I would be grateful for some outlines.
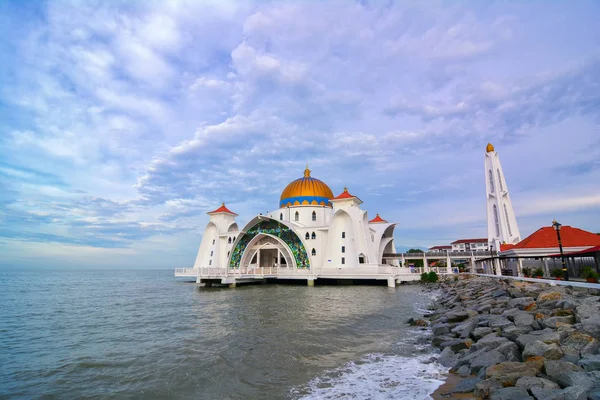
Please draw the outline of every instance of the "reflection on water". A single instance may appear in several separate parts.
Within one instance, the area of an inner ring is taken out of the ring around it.
[[[49,397],[68,398],[87,396],[114,398],[142,397],[147,398],[266,398],[297,397],[293,389],[307,384],[326,372],[375,353],[391,356],[412,356],[420,352],[412,341],[402,341],[422,334],[411,330],[404,322],[426,303],[417,286],[405,286],[394,289],[378,286],[321,286],[261,285],[224,289],[199,289],[196,285],[174,281],[170,271],[102,271],[0,272],[1,293],[0,338],[0,395],[29,398],[45,394]]]

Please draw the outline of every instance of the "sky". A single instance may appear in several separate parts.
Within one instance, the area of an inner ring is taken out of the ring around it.
[[[371,219],[377,213],[387,220],[399,223],[395,235],[398,250],[447,244],[459,238],[486,237],[484,156],[487,143],[492,142],[500,156],[522,237],[557,219],[561,223],[600,233],[600,23],[600,2],[436,1],[137,1],[0,1],[0,268],[171,268],[192,266],[210,211],[224,203],[237,214],[240,227],[258,213],[276,210],[281,192],[290,181],[302,177],[305,164],[338,195],[345,187],[362,199]]]

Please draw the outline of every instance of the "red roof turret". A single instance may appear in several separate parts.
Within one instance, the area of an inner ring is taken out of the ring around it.
[[[224,203],[222,203],[222,205],[220,207],[213,211],[206,213],[209,214],[226,213],[234,215],[239,215],[231,211],[226,207]]]
[[[387,221],[383,219],[378,215],[380,214],[376,214],[376,217],[368,222],[371,223],[387,223]]]

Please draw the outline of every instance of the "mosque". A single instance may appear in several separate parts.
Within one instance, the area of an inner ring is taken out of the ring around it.
[[[277,209],[264,215],[260,214],[256,216],[240,229],[236,220],[237,214],[228,209],[224,204],[209,213],[210,219],[205,229],[193,269],[197,272],[197,283],[222,283],[231,285],[257,279],[306,279],[311,286],[318,278],[348,279],[388,279],[388,285],[392,285],[400,265],[396,258],[385,259],[385,254],[395,254],[394,231],[396,224],[383,219],[378,215],[369,220],[367,211],[361,208],[363,202],[346,188],[336,197],[327,184],[311,176],[311,171],[306,167],[304,176],[289,183],[282,192]]]

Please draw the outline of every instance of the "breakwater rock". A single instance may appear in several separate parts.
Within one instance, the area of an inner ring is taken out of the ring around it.
[[[466,379],[451,392],[472,393],[485,399],[582,399],[600,399],[600,290],[535,283],[467,275],[443,281],[425,290],[436,290],[439,295],[427,316],[433,336],[432,343],[442,351],[437,361]]]

